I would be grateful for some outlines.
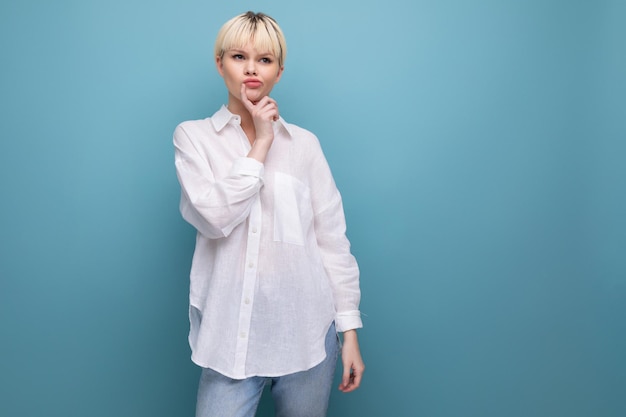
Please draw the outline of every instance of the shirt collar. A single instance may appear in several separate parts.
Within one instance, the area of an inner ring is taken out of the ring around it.
[[[223,105],[211,118],[212,123],[215,129],[219,132],[228,124],[232,122],[236,124],[240,123],[238,116],[230,112],[225,105]],[[288,133],[290,137],[293,137],[293,134],[291,125],[285,121],[281,116],[278,121],[274,122],[273,126],[275,131],[281,127]]]

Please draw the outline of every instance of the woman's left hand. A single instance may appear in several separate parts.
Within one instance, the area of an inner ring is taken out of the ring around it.
[[[360,386],[365,366],[361,356],[356,330],[350,330],[343,333],[343,345],[341,354],[343,366],[343,375],[342,380],[339,386],[339,390],[345,393],[354,391]]]

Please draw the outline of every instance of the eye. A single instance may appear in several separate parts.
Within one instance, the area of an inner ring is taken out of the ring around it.
[[[270,64],[274,61],[270,58],[268,57],[264,57],[260,59],[260,62],[267,64]]]
[[[238,60],[243,60],[244,58],[245,57],[241,54],[233,54],[233,59]]]

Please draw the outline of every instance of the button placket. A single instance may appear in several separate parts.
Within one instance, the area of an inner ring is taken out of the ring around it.
[[[256,285],[258,259],[259,255],[260,235],[259,231],[261,222],[261,207],[260,198],[258,194],[251,207],[248,223],[249,230],[247,240],[247,245],[243,284],[239,312],[238,335],[236,346],[235,361],[235,373],[245,376],[245,366],[247,355],[252,311],[254,299],[253,300],[254,289]]]

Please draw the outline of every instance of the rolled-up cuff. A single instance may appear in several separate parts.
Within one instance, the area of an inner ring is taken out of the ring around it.
[[[246,157],[242,157],[235,160],[232,166],[231,170],[231,174],[237,175],[254,176],[252,177],[262,178],[264,173],[264,165],[260,162],[252,158]]]
[[[360,312],[359,310],[354,310],[352,311],[342,312],[336,314],[335,321],[337,332],[342,332],[363,327]]]

